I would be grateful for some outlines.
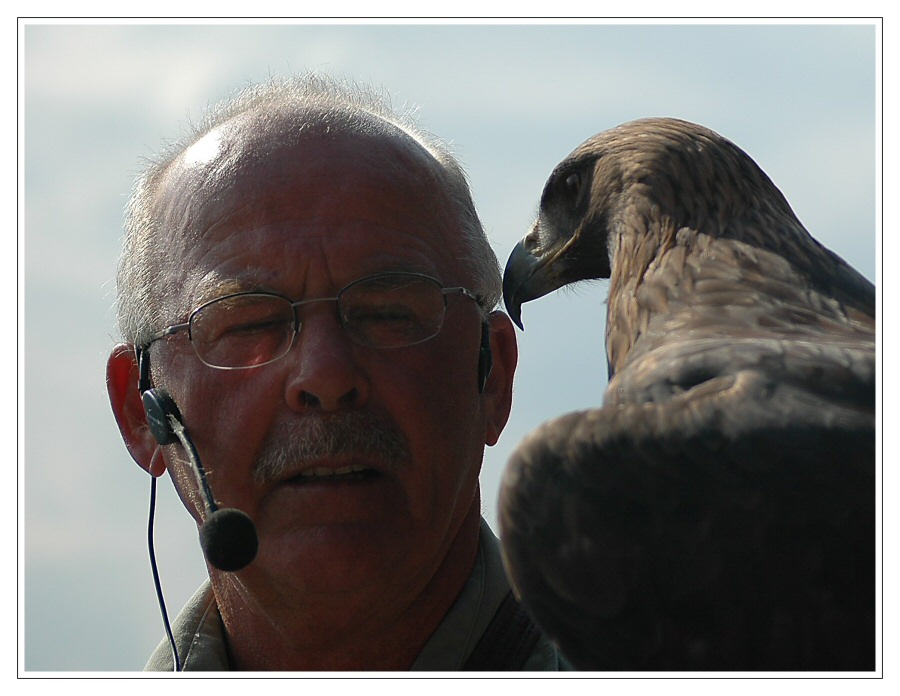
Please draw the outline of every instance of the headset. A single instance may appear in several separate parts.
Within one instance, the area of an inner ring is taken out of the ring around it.
[[[149,366],[149,357],[145,349],[136,348],[140,377],[139,387],[147,422],[153,436],[161,446],[180,442],[188,455],[206,506],[206,515],[200,529],[201,546],[208,561],[219,570],[233,572],[246,567],[255,557],[258,547],[258,542],[255,527],[247,514],[234,508],[220,508],[216,503],[207,479],[206,473],[196,449],[183,423],[183,419],[175,402],[166,391],[150,387]]]
[[[134,347],[139,368],[139,388],[148,427],[159,445],[167,445],[180,442],[187,453],[206,505],[206,514],[200,528],[200,542],[204,555],[211,565],[223,571],[234,572],[247,566],[255,558],[258,548],[258,540],[255,526],[247,514],[234,508],[220,508],[216,503],[196,448],[185,427],[179,409],[170,395],[162,389],[151,387],[149,357],[146,348]],[[182,671],[177,647],[167,613],[156,561],[153,535],[156,499],[156,477],[151,476],[151,485],[148,526],[148,546],[152,574],[166,634],[172,651],[174,671]]]

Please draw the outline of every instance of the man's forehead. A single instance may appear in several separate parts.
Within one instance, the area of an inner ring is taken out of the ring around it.
[[[265,244],[265,237],[251,234],[240,242],[242,268],[222,276],[209,274],[210,266],[198,259],[236,233],[245,236],[250,229],[284,229],[307,220],[307,228],[323,224],[321,235],[330,235],[346,222],[351,228],[360,225],[346,207],[347,197],[330,198],[346,177],[354,207],[359,205],[359,221],[365,221],[366,211],[381,210],[378,220],[396,222],[399,227],[430,236],[454,228],[452,211],[436,160],[417,143],[374,128],[335,132],[320,121],[273,120],[258,114],[231,121],[209,131],[185,150],[175,164],[157,201],[172,259],[180,259],[180,286],[187,291],[183,301],[194,303],[232,292],[279,289],[268,266],[250,270],[255,244]],[[311,237],[306,232],[297,239]]]
[[[285,285],[285,279],[278,269],[270,267],[253,267],[247,266],[232,275],[215,270],[209,271],[197,279],[192,285],[191,304],[195,306],[226,295],[244,292],[273,292],[277,294],[287,294],[292,300],[309,299],[299,296],[295,297]],[[337,280],[337,284],[333,285],[329,292],[335,295],[345,286],[365,278],[386,273],[411,273],[433,277],[440,274],[435,269],[435,265],[409,258],[386,257],[375,261],[369,266],[361,265],[351,274]],[[301,288],[304,283],[294,280]]]
[[[335,180],[361,170],[370,180],[380,179],[383,186],[396,182],[410,189],[428,190],[428,197],[436,201],[445,178],[442,166],[422,144],[397,127],[373,116],[353,122],[332,123],[317,113],[274,114],[255,112],[240,115],[209,131],[184,150],[170,165],[161,180],[156,199],[157,213],[171,235],[192,238],[198,231],[190,228],[208,207],[231,203],[242,204],[241,198],[256,196],[301,173],[314,178],[319,173],[324,188],[335,184]]]

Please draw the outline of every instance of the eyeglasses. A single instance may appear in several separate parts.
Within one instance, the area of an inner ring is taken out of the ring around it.
[[[294,302],[278,294],[263,292],[243,292],[226,295],[204,303],[192,311],[187,322],[169,326],[151,337],[144,348],[164,337],[185,330],[198,357],[205,365],[220,369],[245,369],[257,367],[276,361],[288,353],[301,327],[297,307],[322,302],[336,302],[339,321],[355,343],[381,349],[410,346],[429,340],[439,332],[444,321],[447,295],[461,294],[480,303],[479,297],[464,287],[444,287],[437,279],[418,273],[393,272],[374,275],[350,283],[334,297],[309,299]]]

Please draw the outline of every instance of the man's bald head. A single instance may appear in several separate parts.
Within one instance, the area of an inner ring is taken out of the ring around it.
[[[191,241],[191,211],[203,205],[204,197],[228,194],[217,187],[223,185],[232,169],[268,161],[274,154],[307,138],[351,138],[363,148],[368,139],[391,140],[410,166],[426,174],[442,194],[459,230],[457,253],[472,270],[473,289],[485,298],[487,306],[495,306],[500,294],[499,267],[476,214],[464,173],[446,145],[417,128],[408,114],[395,114],[386,98],[373,91],[309,75],[252,86],[212,109],[198,125],[149,164],[136,183],[127,211],[123,251],[118,274],[118,317],[120,330],[125,340],[138,345],[173,317],[166,315],[174,309],[165,303],[172,280],[169,270],[179,257],[179,248]],[[168,215],[173,185],[177,187],[175,198],[192,198],[191,205],[179,206],[179,216]]]

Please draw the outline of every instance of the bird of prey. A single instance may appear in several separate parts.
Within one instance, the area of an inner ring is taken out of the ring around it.
[[[510,256],[503,280],[507,311],[520,327],[521,304],[575,281],[609,277],[606,340],[609,381],[601,407],[552,419],[526,438],[510,459],[501,484],[499,518],[504,558],[511,581],[524,606],[578,668],[592,670],[866,671],[875,669],[876,554],[875,289],[868,280],[810,236],[775,185],[745,152],[710,129],[679,120],[662,118],[636,120],[589,138],[556,167],[543,189],[537,220]]]

